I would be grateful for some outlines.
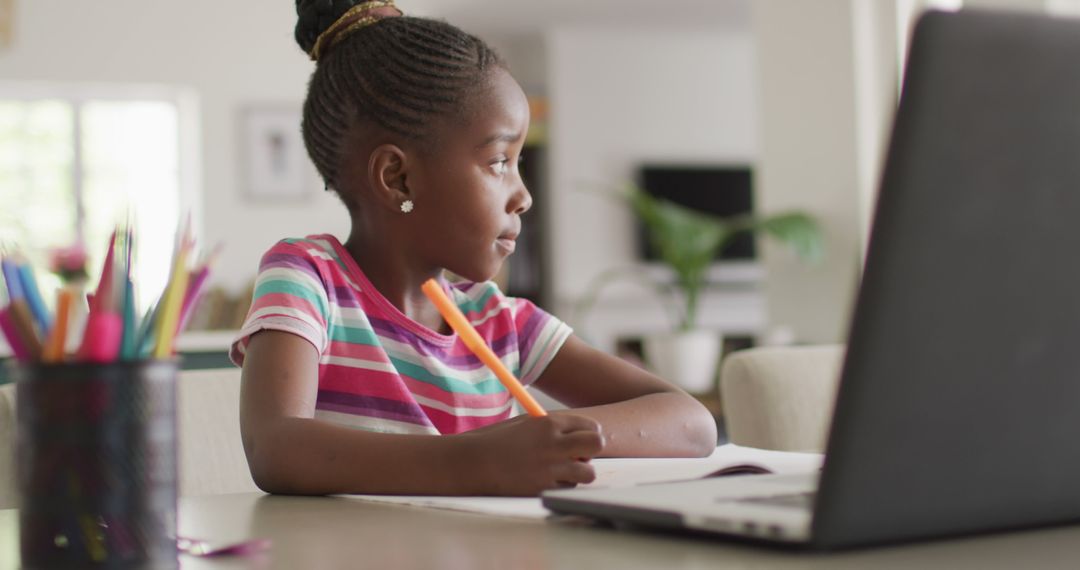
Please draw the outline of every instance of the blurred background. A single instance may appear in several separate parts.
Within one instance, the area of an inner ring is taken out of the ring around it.
[[[641,247],[640,228],[626,205],[603,197],[603,190],[649,179],[662,191],[698,193],[703,208],[717,212],[803,210],[819,221],[824,235],[825,259],[809,265],[763,239],[717,260],[710,271],[699,323],[743,344],[842,342],[856,285],[911,21],[923,8],[1000,7],[1068,15],[1080,13],[1079,0],[467,0],[400,0],[408,14],[444,18],[496,46],[529,96],[534,116],[523,168],[535,200],[519,249],[501,277],[509,293],[531,298],[573,324],[581,335],[602,348],[615,351],[620,342],[672,326],[652,291],[625,281],[607,286],[585,313],[580,301],[595,293],[597,276],[616,267],[635,267],[667,279]],[[188,0],[168,3],[139,0],[0,0],[0,244],[23,250],[39,264],[44,288],[53,290],[46,271],[50,250],[85,241],[92,275],[97,273],[107,236],[117,221],[133,217],[141,239],[137,259],[143,308],[164,285],[178,220],[190,212],[200,244],[223,245],[211,285],[192,328],[225,331],[205,342],[220,347],[243,316],[259,256],[279,238],[325,232],[347,237],[345,209],[322,186],[299,141],[299,112],[313,64],[294,42],[295,5],[287,0]]]

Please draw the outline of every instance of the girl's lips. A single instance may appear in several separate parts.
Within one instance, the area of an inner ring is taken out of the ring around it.
[[[498,238],[496,241],[496,247],[506,255],[510,255],[515,251],[516,247],[516,240],[512,238]]]

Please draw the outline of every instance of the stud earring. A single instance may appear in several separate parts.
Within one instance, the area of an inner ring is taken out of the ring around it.
[[[403,213],[408,213],[412,211],[414,207],[413,200],[406,199],[401,203],[400,208]]]

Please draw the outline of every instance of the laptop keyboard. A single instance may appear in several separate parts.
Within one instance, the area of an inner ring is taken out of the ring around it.
[[[735,502],[760,504],[806,509],[812,508],[816,495],[815,491],[808,492],[743,498],[735,500]]]

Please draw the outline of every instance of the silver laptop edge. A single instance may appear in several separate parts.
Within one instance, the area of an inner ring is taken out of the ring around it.
[[[672,528],[682,528],[785,542],[807,542],[810,538],[812,511],[808,509],[772,506],[742,501],[745,497],[762,497],[810,492],[817,488],[817,473],[797,475],[770,475],[736,476],[720,485],[714,480],[687,481],[649,485],[647,494],[640,488],[587,489],[544,492],[544,504],[553,511],[586,514],[598,518],[624,523]]]

